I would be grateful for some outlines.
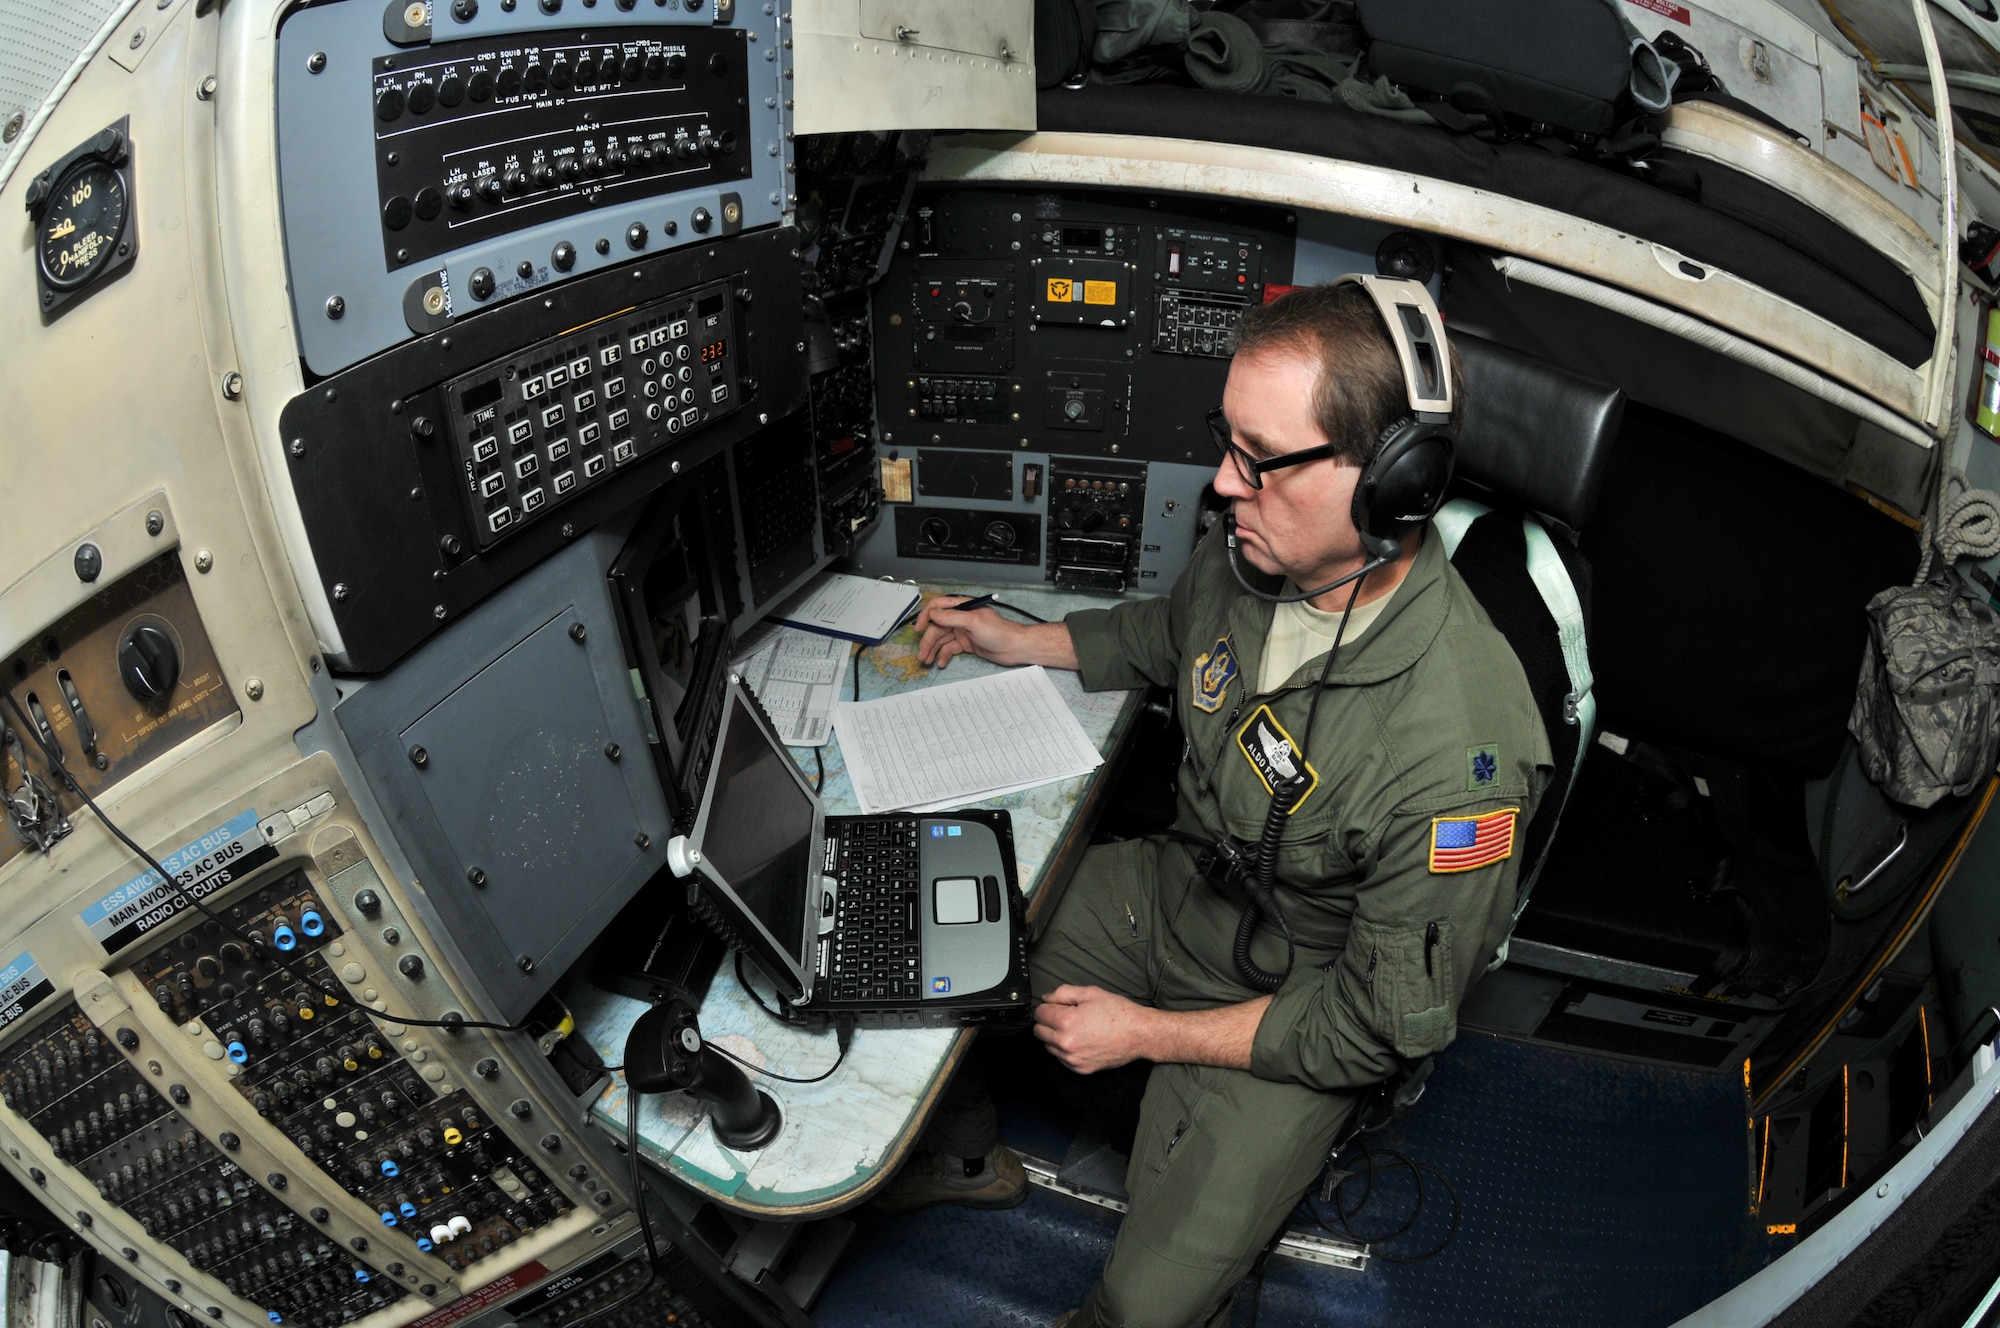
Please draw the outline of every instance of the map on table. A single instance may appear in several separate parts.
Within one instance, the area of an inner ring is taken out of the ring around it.
[[[792,1084],[751,1074],[752,1082],[778,1102],[784,1120],[776,1140],[761,1150],[741,1153],[720,1146],[707,1124],[704,1106],[683,1094],[641,1097],[639,1126],[641,1154],[694,1187],[742,1203],[791,1208],[837,1197],[877,1171],[908,1131],[914,1109],[931,1090],[959,1030],[858,1030],[840,1070],[819,1084]],[[815,1034],[780,1024],[757,1007],[738,985],[733,964],[726,959],[699,1012],[703,1037],[750,1063],[793,1078],[809,1078],[832,1066],[838,1053],[833,1032]],[[977,803],[1011,813],[1021,887],[1031,898],[1078,802],[1104,770]],[[623,1064],[625,1037],[646,1005],[575,980],[562,991],[583,1036],[609,1065]],[[864,650],[859,673],[863,699],[893,694],[927,682],[933,671],[917,661],[917,635],[904,627],[880,645]],[[1134,694],[1126,691],[1084,692],[1073,672],[1051,670],[1049,676],[1091,740],[1104,752]],[[820,750],[825,772],[821,796],[830,815],[859,812],[836,737]],[[622,1078],[615,1077],[591,1108],[594,1125],[623,1140],[628,1095]],[[1006,601],[1052,618],[1076,603],[1076,597],[1028,587],[1002,587]],[[962,654],[944,671],[951,680],[996,672],[999,666]],[[813,748],[792,749],[809,781],[814,777]],[[772,994],[752,965],[745,969],[767,1004]]]

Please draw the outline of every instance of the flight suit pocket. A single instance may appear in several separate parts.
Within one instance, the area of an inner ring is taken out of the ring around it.
[[[1149,1077],[1146,1104],[1132,1162],[1133,1184],[1139,1175],[1157,1176],[1166,1172],[1195,1126],[1201,1095],[1195,1088],[1189,1067],[1175,1067],[1180,1073],[1156,1073]]]
[[[1456,1033],[1455,1008],[1456,986],[1452,926],[1447,920],[1389,927],[1356,917],[1348,941],[1349,963],[1359,963],[1374,1030],[1401,1056],[1414,1059],[1433,1054],[1451,1043]]]

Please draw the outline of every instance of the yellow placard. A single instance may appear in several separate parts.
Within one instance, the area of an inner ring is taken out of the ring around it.
[[[1069,303],[1074,299],[1073,290],[1074,283],[1070,278],[1047,278],[1047,301]]]
[[[892,503],[908,503],[913,501],[911,458],[905,457],[893,460],[885,457],[879,459],[879,476],[884,501]]]
[[[1117,287],[1115,281],[1095,280],[1087,280],[1084,284],[1084,303],[1094,305],[1109,305],[1117,303]]]

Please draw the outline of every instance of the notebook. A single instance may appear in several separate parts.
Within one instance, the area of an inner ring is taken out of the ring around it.
[[[743,679],[732,674],[727,684],[717,737],[691,829],[668,843],[668,864],[689,884],[690,904],[727,942],[749,954],[778,988],[783,1014],[800,1022],[823,1023],[851,1015],[861,1027],[962,1025],[1025,1018],[1031,1005],[1027,984],[1025,904],[1019,890],[1010,819],[1004,810],[828,816]]]

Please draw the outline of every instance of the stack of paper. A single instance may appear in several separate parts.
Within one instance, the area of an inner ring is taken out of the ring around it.
[[[940,810],[1088,773],[1103,759],[1039,665],[859,703],[838,701],[833,715],[850,779],[863,812]]]
[[[824,746],[831,734],[831,713],[852,645],[848,640],[766,624],[753,631],[739,645],[740,655],[731,667],[746,682],[776,727],[781,740],[790,746]]]
[[[858,641],[868,645],[878,644],[915,610],[922,593],[912,583],[878,580],[836,572],[811,582],[805,590],[772,612],[773,619],[805,630]]]

